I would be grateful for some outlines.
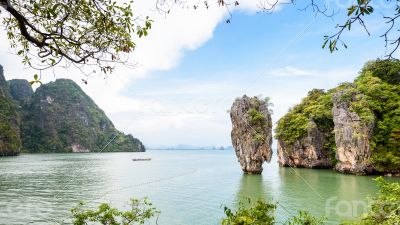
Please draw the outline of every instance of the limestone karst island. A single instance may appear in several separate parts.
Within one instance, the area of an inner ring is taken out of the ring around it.
[[[157,0],[135,1],[109,0],[40,0],[32,1],[0,0],[0,218],[0,225],[400,225],[400,0],[373,1],[367,0],[347,1],[215,0],[196,1]]]
[[[399,113],[400,99],[400,63],[396,61],[378,61],[367,62],[353,82],[346,82],[326,91],[322,89],[313,89],[309,91],[307,96],[302,99],[300,103],[294,106],[281,118],[277,122],[275,130],[275,136],[277,140],[277,154],[279,166],[292,167],[333,169],[339,172],[359,175],[376,174],[384,174],[392,176],[400,176],[400,135]],[[231,108],[232,132],[232,142],[242,169],[245,173],[262,173],[262,165],[264,161],[270,162],[272,151],[272,133],[271,112],[268,107],[269,98],[264,100],[257,97],[250,98],[245,95],[241,98],[236,99]]]

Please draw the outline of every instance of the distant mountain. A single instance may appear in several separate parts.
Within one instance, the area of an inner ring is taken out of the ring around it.
[[[34,93],[27,80],[11,80],[6,83],[1,65],[0,67],[0,155],[17,155],[20,151],[36,153],[59,152],[134,152],[146,151],[141,141],[135,138],[131,135],[126,135],[116,129],[113,124],[91,98],[85,94],[79,86],[71,80],[65,79],[58,79],[54,82],[41,85]]]
[[[148,146],[147,149],[160,150],[230,150],[234,148],[231,146],[223,147],[225,146],[195,146],[191,145],[179,144],[180,145],[170,146]]]
[[[106,152],[125,151],[144,151],[144,146],[138,139],[134,138],[130,135],[125,135],[121,132],[117,131],[112,123],[105,114],[93,101],[90,97],[85,94],[77,84],[70,80],[64,79],[57,79],[56,81],[40,86],[32,96],[30,102],[23,105],[23,124],[22,128],[23,136],[23,146],[26,151],[35,152],[91,152],[102,151]]]

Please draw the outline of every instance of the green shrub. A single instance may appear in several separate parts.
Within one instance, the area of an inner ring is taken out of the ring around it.
[[[249,198],[248,204],[245,204],[243,201],[239,203],[239,207],[236,211],[232,211],[229,207],[224,207],[225,216],[220,223],[223,225],[269,225],[276,224],[275,217],[276,204],[267,203],[263,200],[259,200],[254,203],[253,204]],[[298,216],[294,216],[289,218],[284,224],[291,225],[322,225],[324,220],[323,218],[317,218],[304,211],[299,211]],[[246,205],[251,206],[246,207]]]
[[[326,92],[320,89],[314,89],[308,93],[308,96],[302,99],[301,103],[290,109],[288,113],[279,120],[275,129],[275,137],[284,141],[288,144],[292,144],[298,140],[299,140],[307,135],[308,129],[311,121],[315,122],[319,130],[329,133],[333,137],[333,128],[332,109],[333,105],[332,100],[332,94],[333,90]],[[329,142],[326,146],[330,148],[334,143],[334,138],[328,137]]]
[[[224,207],[224,212],[226,217],[222,219],[221,224],[224,225],[267,225],[275,223],[275,218],[274,213],[276,208],[276,204],[269,204],[262,200],[258,200],[255,204],[251,205],[251,207],[246,207],[244,202],[240,202],[237,211],[233,211],[227,207]],[[248,203],[251,204],[250,198]]]
[[[376,168],[380,171],[400,171],[400,81],[400,62],[396,60],[378,60],[376,61],[367,63],[362,70],[359,77],[355,81],[358,92],[364,96],[360,101],[351,103],[352,110],[356,112],[364,123],[369,123],[374,120],[374,126],[373,135],[371,139],[371,148],[373,151],[372,160]]]
[[[108,203],[104,203],[99,206],[97,210],[84,209],[84,203],[80,203],[78,207],[74,208],[71,210],[73,217],[73,224],[76,225],[99,224],[104,225],[126,225],[143,224],[155,216],[159,214],[159,213],[152,205],[147,199],[140,200],[136,199],[131,199],[130,204],[130,210],[126,211],[121,211],[115,208],[112,208]]]

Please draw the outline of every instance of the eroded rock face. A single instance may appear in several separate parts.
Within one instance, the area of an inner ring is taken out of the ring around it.
[[[373,131],[374,123],[364,124],[356,113],[350,110],[350,105],[352,101],[356,101],[355,97],[355,93],[351,93],[347,88],[334,94],[333,97],[334,105],[332,110],[333,116],[335,135],[335,140],[337,148],[336,153],[336,158],[338,162],[335,167],[335,169],[341,172],[363,175],[372,172],[373,168],[370,162],[371,153],[370,144],[370,140]]]
[[[270,162],[272,155],[272,129],[271,114],[268,108],[268,101],[261,100],[256,97],[251,98],[244,95],[242,98],[236,99],[231,108],[230,114],[232,125],[232,130],[231,134],[232,142],[237,157],[242,169],[245,173],[256,174],[260,174],[263,170],[262,165],[265,161]]]
[[[329,168],[333,167],[333,162],[332,157],[331,150],[323,148],[329,137],[329,133],[323,132],[320,131],[314,121],[309,122],[308,134],[304,137],[292,144],[287,144],[282,140],[278,140],[278,162],[280,166],[300,167],[309,168]]]

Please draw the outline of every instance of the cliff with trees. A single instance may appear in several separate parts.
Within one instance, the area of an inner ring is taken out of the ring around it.
[[[303,99],[301,103],[290,109],[288,113],[278,121],[275,131],[278,142],[278,154],[280,166],[311,167],[321,167],[334,168],[341,172],[363,175],[373,173],[400,174],[400,62],[396,60],[378,60],[366,63],[353,83],[344,83],[328,91],[318,90],[310,91],[307,97]]]
[[[11,80],[6,82],[1,69],[0,78],[0,109],[1,113],[0,122],[0,155],[16,155],[22,152],[38,153],[59,152],[130,152],[145,151],[144,145],[137,139],[130,135],[126,135],[115,128],[113,124],[102,110],[98,107],[90,97],[86,95],[78,85],[71,80],[61,79],[41,85],[34,93],[27,80]]]

